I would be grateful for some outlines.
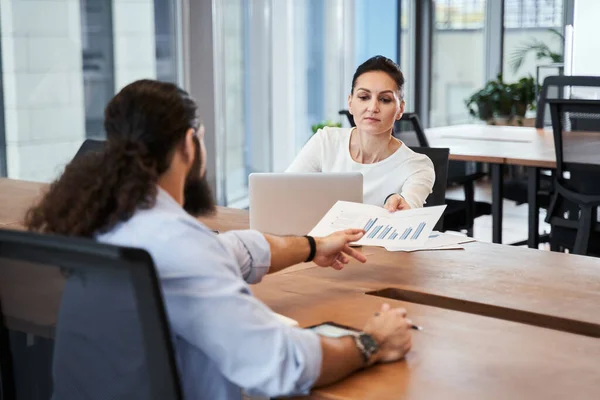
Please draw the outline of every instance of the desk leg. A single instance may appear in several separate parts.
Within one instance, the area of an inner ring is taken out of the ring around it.
[[[539,242],[539,208],[538,201],[539,181],[540,179],[538,167],[528,167],[528,211],[529,215],[528,220],[528,231],[529,229],[527,244],[529,248],[538,248]]]
[[[503,174],[504,168],[503,164],[491,164],[492,190],[492,225],[493,233],[492,237],[493,243],[502,243],[502,229],[503,207]]]

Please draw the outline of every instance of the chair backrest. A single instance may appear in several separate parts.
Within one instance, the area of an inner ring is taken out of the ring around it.
[[[572,188],[581,194],[600,194],[600,189],[597,188],[597,180],[600,176],[600,157],[597,151],[582,151],[591,146],[600,148],[600,100],[548,100],[551,112],[554,140],[555,154],[557,162],[557,169],[556,178],[559,183]],[[565,172],[570,172],[567,180]]]
[[[435,180],[432,191],[426,200],[425,206],[436,206],[445,204],[445,200],[447,181],[449,150],[448,148],[416,147],[411,147],[412,150],[418,153],[423,154],[429,157],[434,165],[435,175]],[[443,215],[433,229],[440,230],[443,224]]]
[[[555,99],[561,99],[581,97],[581,91],[589,90],[591,88],[600,88],[600,76],[550,76],[545,78],[537,102],[537,109],[535,127],[540,128],[551,125],[551,121],[548,101]]]
[[[72,398],[109,399],[145,398],[152,399],[181,399],[182,396],[171,337],[158,280],[151,257],[143,250],[105,245],[86,239],[60,237],[23,232],[0,230],[0,348],[2,352],[0,363],[2,399],[68,399]]]
[[[338,112],[339,115],[343,115],[346,116],[351,127],[355,127],[356,125],[352,114],[350,114],[349,110],[343,109]]]
[[[404,113],[400,120],[396,121],[394,125],[394,136],[411,146],[430,147],[429,143],[425,134],[425,131],[419,118],[416,113]],[[405,126],[407,122],[409,126]]]
[[[426,137],[424,129],[417,114],[415,113],[404,113],[401,118],[401,119],[395,122],[393,132],[394,136],[401,140],[411,147],[414,146],[429,147],[429,143]],[[356,126],[353,116],[349,111],[344,109],[339,111],[339,114],[347,117],[349,123],[352,127]],[[414,138],[410,136],[414,134]]]
[[[100,152],[104,150],[107,141],[102,140],[90,139],[86,139],[80,147],[74,157],[76,159],[88,153],[93,152]]]

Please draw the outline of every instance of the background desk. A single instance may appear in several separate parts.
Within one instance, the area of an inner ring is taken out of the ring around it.
[[[540,168],[552,169],[556,168],[556,162],[553,135],[552,131],[525,127],[505,127],[485,125],[459,125],[427,129],[426,134],[431,146],[450,148],[450,159],[490,163],[492,183],[492,209],[493,243],[502,243],[502,213],[504,165],[516,165],[528,167],[529,183],[528,193],[529,217],[528,247],[538,248],[539,238],[539,210],[536,193],[539,189],[539,180],[538,176]],[[570,133],[564,144],[580,154],[582,162],[593,164],[600,164],[600,141],[597,133]]]
[[[414,333],[413,349],[405,361],[376,367],[358,373],[336,384],[315,391],[310,397],[326,399],[462,398],[466,399],[499,398],[599,398],[600,392],[600,339],[537,326],[556,316],[564,316],[592,327],[600,324],[600,259],[481,243],[469,243],[464,251],[435,251],[411,253],[388,253],[381,249],[369,247],[361,248],[368,258],[367,264],[352,263],[341,271],[320,268],[310,264],[302,264],[265,278],[262,283],[253,287],[254,293],[274,310],[297,320],[303,327],[329,320],[361,328],[367,318],[385,302],[407,308],[413,320],[426,330]],[[386,288],[404,289],[434,297],[445,296],[450,305],[475,303],[506,308],[515,315],[525,312],[540,314],[539,319],[526,324],[455,310],[412,303],[366,294]],[[211,228],[221,230],[248,227],[248,214],[244,211],[219,208],[217,215],[201,219]],[[38,192],[32,189],[28,205],[14,204],[10,197],[4,196],[0,207],[7,210],[26,209]],[[41,313],[30,316],[41,320],[30,322],[37,325],[53,325]],[[10,181],[10,185],[17,188],[20,182]],[[17,229],[18,222],[6,225]],[[27,200],[21,195],[19,202]]]

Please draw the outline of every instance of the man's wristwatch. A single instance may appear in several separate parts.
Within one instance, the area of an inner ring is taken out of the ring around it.
[[[373,355],[379,350],[379,346],[374,338],[370,335],[363,332],[361,332],[354,335],[355,344],[360,351],[362,355],[366,365],[369,365]]]

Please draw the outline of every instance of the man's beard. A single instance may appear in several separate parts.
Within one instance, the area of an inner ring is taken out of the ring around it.
[[[195,138],[195,156],[193,164],[187,177],[184,188],[184,203],[183,208],[191,215],[195,217],[208,215],[214,213],[216,209],[214,200],[211,189],[205,177],[200,175],[201,168],[200,151],[200,146],[199,141]]]

